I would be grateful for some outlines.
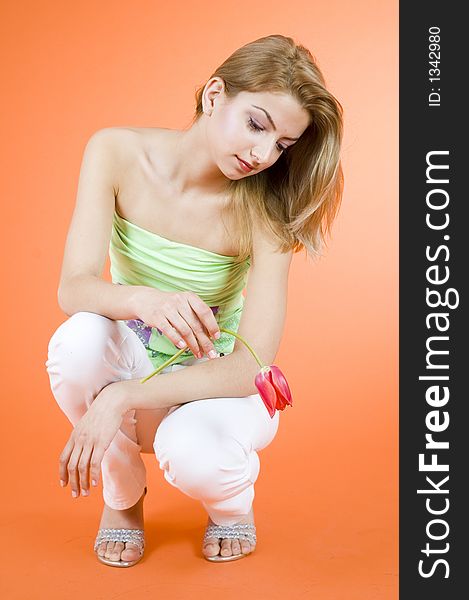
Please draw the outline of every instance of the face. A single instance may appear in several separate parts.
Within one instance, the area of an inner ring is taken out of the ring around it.
[[[206,133],[213,160],[224,175],[230,179],[234,180],[259,173],[275,163],[288,147],[292,146],[309,125],[310,115],[291,94],[267,92],[240,92],[233,99],[228,99],[225,94],[223,81],[219,78],[214,78],[208,82],[204,92],[204,108],[206,120]]]

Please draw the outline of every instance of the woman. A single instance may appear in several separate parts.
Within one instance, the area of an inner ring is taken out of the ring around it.
[[[145,468],[140,452],[154,453],[168,483],[201,502],[209,514],[202,555],[210,561],[226,561],[245,557],[254,550],[256,540],[253,509],[254,485],[259,473],[258,451],[267,446],[277,433],[279,413],[271,419],[253,383],[258,367],[244,346],[219,328],[237,330],[269,365],[278,351],[285,319],[288,275],[292,254],[304,248],[313,256],[319,255],[342,198],[343,180],[339,154],[342,135],[342,106],[326,89],[324,79],[309,51],[286,36],[272,35],[256,40],[235,51],[196,93],[196,112],[190,128],[181,131],[158,128],[106,128],[93,133],[84,151],[76,204],[66,243],[58,296],[60,307],[70,318],[57,329],[49,342],[47,368],[54,397],[75,428],[60,457],[61,485],[70,484],[73,497],[87,496],[102,472],[104,507],[95,547],[98,560],[112,566],[132,566],[143,556],[143,501],[147,490]],[[144,383],[140,381],[182,348],[186,349],[176,361]],[[100,279],[109,247],[112,284]]]

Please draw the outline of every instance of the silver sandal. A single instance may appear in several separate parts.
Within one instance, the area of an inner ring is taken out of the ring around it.
[[[255,546],[257,541],[255,524],[245,523],[247,524],[240,523],[233,525],[219,525],[209,524],[206,529],[203,541],[203,545],[210,538],[218,538],[223,539],[227,538],[232,539],[241,539],[249,541],[251,545]],[[208,560],[214,562],[221,562],[237,560],[245,557],[252,553],[252,551],[246,554],[242,553],[229,556],[222,556],[219,554],[215,556],[209,557],[204,554],[204,557]]]
[[[136,529],[125,529],[103,528],[98,530],[98,532],[94,546],[94,550],[99,561],[109,566],[122,567],[130,567],[136,564],[143,557],[145,543],[144,536],[144,530]],[[111,542],[129,542],[137,546],[139,553],[139,557],[132,561],[113,561],[97,554],[97,547],[103,542]],[[147,487],[145,487],[143,496],[146,496],[147,492]]]
[[[144,551],[144,530],[134,529],[99,529],[94,546],[94,550],[99,561],[109,566],[124,567],[129,567],[134,565],[142,558]],[[111,542],[129,542],[135,545],[139,551],[140,555],[136,560],[130,561],[122,561],[124,560],[114,561],[106,558],[97,554],[97,547],[103,542]]]

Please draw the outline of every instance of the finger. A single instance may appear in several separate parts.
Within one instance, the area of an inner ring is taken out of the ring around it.
[[[202,356],[207,346],[207,340],[210,345],[210,341],[208,338],[203,326],[189,304],[186,301],[185,304],[179,308],[179,312],[172,323],[175,328],[181,333],[181,337],[187,342],[190,349],[195,356]]]
[[[201,325],[199,331],[198,329],[196,333],[199,344],[203,348],[203,353],[207,355],[210,359],[216,358],[218,355],[213,343],[210,338],[205,329]]]
[[[195,294],[189,294],[187,297],[189,303],[208,333],[209,337],[214,338],[216,334],[220,335],[220,329],[213,313],[209,306],[204,302]]]
[[[190,340],[191,331],[187,324],[179,323],[182,329],[188,332],[189,336],[189,339],[185,339],[181,332],[174,328],[172,321],[177,321],[176,313],[173,313],[169,318],[165,317],[165,321],[161,321],[156,327],[161,330],[162,334],[169,338],[173,344],[181,349],[188,346],[193,353],[198,353],[199,351],[194,335]]]
[[[206,329],[188,303],[182,313],[185,320],[189,325],[197,340],[198,345],[203,354],[209,355],[210,358],[215,358],[217,354],[212,341],[210,339]]]
[[[83,450],[82,446],[75,443],[75,446],[70,457],[68,465],[68,471],[69,479],[73,497],[77,497],[80,495],[80,491],[78,471],[78,464],[82,450]]]
[[[195,356],[199,355],[201,349],[200,349],[196,335],[190,323],[188,322],[189,316],[187,318],[181,316],[180,312],[175,312],[170,315],[169,314],[168,319],[172,325],[180,335],[184,342]],[[195,324],[196,322],[195,314],[192,319]],[[189,308],[188,312],[192,313],[192,310]]]
[[[90,473],[92,485],[98,485],[100,475],[101,471],[101,463],[104,455],[105,449],[98,446],[94,446],[90,462]],[[92,484],[94,480],[95,484]]]
[[[88,447],[84,447],[79,459],[78,466],[79,483],[81,488],[81,494],[86,497],[89,493],[89,477],[90,459],[92,452],[93,448],[92,446]]]
[[[69,461],[74,445],[72,438],[70,438],[64,448],[60,455],[59,460],[59,476],[60,480],[64,482],[64,486],[66,486],[69,480],[68,475],[68,469],[67,471]]]

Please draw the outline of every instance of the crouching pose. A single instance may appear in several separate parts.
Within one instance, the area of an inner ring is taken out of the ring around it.
[[[143,502],[147,491],[146,469],[141,454],[153,452],[167,482],[201,503],[209,515],[201,553],[210,561],[226,561],[247,557],[257,545],[253,509],[254,487],[260,471],[259,452],[274,439],[279,425],[279,413],[270,416],[253,382],[259,367],[245,346],[221,328],[240,333],[268,365],[273,362],[279,347],[285,322],[288,275],[293,253],[304,249],[313,256],[319,255],[341,200],[343,181],[339,155],[342,136],[342,108],[326,87],[322,75],[309,51],[286,36],[270,35],[235,50],[197,92],[194,120],[187,130],[117,127],[98,130],[89,138],[82,160],[76,204],[66,243],[58,295],[60,307],[68,317],[50,338],[46,365],[54,398],[74,428],[59,460],[60,479],[74,497],[84,497],[102,480],[104,507],[94,549],[99,560],[107,565],[129,567],[141,559],[144,548]],[[101,278],[107,252],[110,256],[112,284]],[[157,375],[142,383],[142,379],[164,364],[180,350],[184,351]]]

